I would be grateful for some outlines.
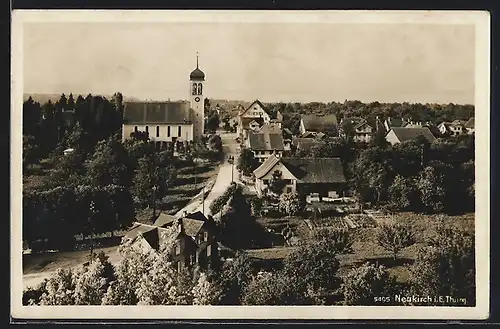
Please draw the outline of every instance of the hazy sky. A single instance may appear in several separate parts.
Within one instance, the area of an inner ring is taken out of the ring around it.
[[[206,74],[205,97],[222,99],[276,101],[342,101],[346,100],[377,101],[460,103],[474,103],[474,25],[363,24],[217,23],[25,23],[24,28],[24,93],[93,93],[111,94],[119,90],[126,96],[159,100],[174,99],[186,99],[189,95],[188,75],[196,66],[196,52],[200,53],[200,67]]]

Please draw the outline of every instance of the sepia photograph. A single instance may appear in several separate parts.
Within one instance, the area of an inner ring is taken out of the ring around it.
[[[489,272],[490,18],[488,12],[390,11],[164,11],[16,10],[12,14],[11,253],[11,316],[29,319],[486,319],[489,311]]]

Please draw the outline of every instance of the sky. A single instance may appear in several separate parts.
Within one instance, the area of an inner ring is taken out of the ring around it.
[[[405,102],[474,104],[475,44],[473,25],[313,23],[189,23],[167,22],[156,23],[140,22],[72,22],[36,23],[30,22],[23,25],[23,55],[24,93],[109,94],[119,91],[125,96],[151,100],[184,99],[189,98],[189,74],[196,66],[196,54],[199,53],[199,63],[206,76],[204,91],[207,98],[250,101],[257,99],[266,102],[294,102],[359,100],[363,102]]]

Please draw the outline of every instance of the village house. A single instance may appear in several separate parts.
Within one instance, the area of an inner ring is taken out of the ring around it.
[[[261,126],[272,123],[281,127],[282,119],[283,119],[282,114],[278,112],[275,117],[271,117],[270,113],[262,103],[258,100],[256,100],[248,107],[246,109],[239,112],[237,118],[238,123],[237,128],[237,135],[243,140],[245,140],[250,132],[255,132],[260,129]]]
[[[337,128],[337,117],[333,114],[320,116],[320,115],[309,114],[307,115],[302,115],[300,122],[299,131],[302,137],[310,136],[314,136],[318,133],[323,133],[329,135],[336,134]]]
[[[346,133],[343,128],[347,122],[351,125],[353,134],[353,140],[356,142],[362,142],[367,143],[371,141],[372,135],[375,130],[364,118],[356,117],[351,117],[342,119],[340,123],[339,134],[342,137],[346,137]]]
[[[467,132],[467,130],[465,126],[466,122],[461,120],[455,120],[451,122],[443,122],[438,125],[438,128],[441,134],[446,135],[453,136],[457,136],[468,133]]]
[[[283,193],[296,192],[306,196],[336,198],[343,195],[346,188],[346,181],[343,169],[342,164],[339,158],[318,158],[278,157],[271,155],[254,171],[256,192],[260,196],[264,195],[271,181],[277,176],[284,182]]]
[[[169,142],[199,140],[204,133],[204,96],[203,92],[205,80],[205,74],[199,69],[197,57],[197,65],[196,69],[192,71],[189,77],[189,85],[191,93],[189,101],[146,102],[126,102],[124,106],[122,132],[122,141],[130,138],[132,133],[140,131],[147,132],[150,139],[157,147],[162,147]]]
[[[167,250],[178,269],[180,269],[197,265],[204,269],[209,268],[211,264],[218,261],[218,245],[216,237],[214,224],[207,219],[202,213],[198,211],[179,218],[163,213],[159,215],[155,222],[151,225],[140,223],[134,223],[133,227],[127,232],[123,238],[122,243],[129,243],[132,247],[142,252],[158,252],[162,250]]]
[[[426,140],[427,139],[431,144],[436,138],[432,133],[427,127],[417,128],[393,127],[386,135],[386,141],[393,145],[404,142],[404,141],[413,140],[417,139],[419,136],[423,136]]]
[[[469,134],[470,135],[475,133],[475,119],[476,118],[472,117],[464,124],[464,126],[466,129],[467,134]]]
[[[392,128],[397,127],[395,128],[401,127],[405,127],[405,126],[408,122],[409,121],[404,118],[398,118],[388,117],[384,122],[384,126],[387,132],[391,130]]]
[[[253,151],[255,158],[257,158],[260,163],[262,163],[272,154],[280,158],[285,148],[283,137],[281,130],[277,127],[273,127],[269,125],[264,125],[260,131],[256,132],[250,132],[246,141],[246,145],[249,149]]]

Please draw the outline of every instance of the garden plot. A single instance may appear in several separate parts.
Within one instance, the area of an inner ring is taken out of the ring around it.
[[[348,214],[350,215],[330,217],[312,220],[312,222],[316,228],[327,228],[345,230],[361,228],[368,228],[377,226],[375,220],[371,217],[365,214]]]

